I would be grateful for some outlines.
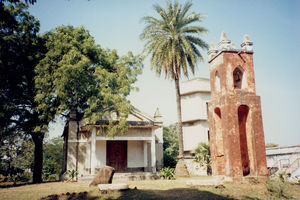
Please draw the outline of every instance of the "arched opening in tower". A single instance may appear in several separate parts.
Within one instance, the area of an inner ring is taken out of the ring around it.
[[[243,72],[243,71],[238,67],[233,71],[233,79],[234,89],[242,89]]]
[[[221,119],[221,111],[218,107],[214,109],[215,130],[215,136],[216,152],[216,156],[217,172],[216,174],[220,175],[224,175],[225,173],[224,168],[225,170],[225,161],[224,154],[223,137]]]
[[[243,175],[245,176],[249,174],[250,174],[250,163],[248,151],[247,138],[247,129],[246,127],[249,110],[249,107],[245,105],[242,105],[238,107],[238,115],[239,127],[240,145],[241,156]]]

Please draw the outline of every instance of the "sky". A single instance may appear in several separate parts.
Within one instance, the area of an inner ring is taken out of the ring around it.
[[[296,0],[253,0],[249,1],[235,0],[192,0],[193,5],[190,11],[205,15],[204,21],[198,25],[208,28],[208,33],[199,36],[208,43],[218,44],[222,30],[226,33],[229,40],[237,46],[241,43],[244,34],[248,34],[253,43],[254,53],[254,64],[256,92],[261,98],[263,122],[265,138],[265,143],[275,143],[281,145],[291,145],[300,144],[300,133],[298,123],[300,124],[300,57],[299,53],[300,47],[300,1]],[[165,7],[167,1],[140,0],[38,0],[35,4],[30,6],[29,10],[31,14],[40,20],[40,33],[44,33],[62,25],[84,26],[95,39],[96,43],[103,48],[116,49],[119,55],[126,55],[129,50],[138,55],[143,50],[144,42],[138,39],[144,28],[141,18],[145,16],[157,16],[153,8],[154,3]],[[177,122],[177,117],[174,81],[164,79],[164,76],[158,77],[155,72],[150,70],[150,59],[145,59],[143,73],[138,78],[136,84],[139,88],[138,92],[132,92],[129,99],[134,106],[151,115],[159,108],[164,119],[164,126]],[[206,51],[201,51],[205,61],[197,64],[197,70],[194,75],[190,75],[190,79],[197,77],[209,78],[209,67]],[[57,120],[57,122],[51,125],[49,132],[51,137],[61,135],[64,122]],[[182,4],[186,1],[180,0],[178,2]],[[183,77],[182,81],[188,80]]]

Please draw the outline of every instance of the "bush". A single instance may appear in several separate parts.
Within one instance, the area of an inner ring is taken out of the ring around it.
[[[66,174],[67,173],[69,177],[69,180],[67,181],[71,181],[72,180],[73,182],[74,178],[78,175],[78,172],[74,169],[69,170],[71,169],[67,170]]]
[[[51,174],[50,176],[49,174],[47,181],[55,181],[59,180],[59,176],[56,174]]]
[[[14,184],[14,185],[18,182],[27,182],[31,181],[32,177],[32,173],[28,172],[22,172],[24,173],[19,173],[13,174],[10,178],[10,182],[11,180]]]
[[[1,174],[0,175],[0,182],[6,182],[8,178],[6,178],[8,177]]]
[[[270,180],[266,182],[266,188],[269,194],[278,198],[283,198],[285,197],[284,192],[285,194],[286,183],[283,182],[279,180]]]
[[[175,174],[175,170],[174,168],[166,167],[164,169],[163,167],[160,171],[159,176],[165,178],[163,179],[167,179],[171,180],[169,179],[174,179]]]
[[[204,166],[206,167],[207,175],[211,175],[212,174],[211,161],[210,145],[206,143],[200,142],[196,148],[193,152],[195,155],[195,162],[197,162],[201,165],[199,166]]]

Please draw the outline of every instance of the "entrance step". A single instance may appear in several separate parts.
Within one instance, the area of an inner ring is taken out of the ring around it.
[[[153,180],[158,179],[158,175],[156,173],[146,172],[132,172],[128,173],[115,173],[113,177],[113,182],[118,181],[132,181],[149,180]],[[78,183],[88,183],[92,182],[93,179],[95,175],[86,175],[78,178]]]

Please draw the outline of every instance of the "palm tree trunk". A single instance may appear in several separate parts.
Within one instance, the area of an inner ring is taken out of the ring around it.
[[[175,171],[176,176],[188,176],[189,174],[187,170],[187,168],[184,161],[184,154],[183,139],[182,126],[182,122],[181,105],[180,90],[179,83],[179,79],[177,78],[175,78],[176,99],[177,104],[177,108],[178,126],[178,137],[179,151],[178,160]]]
[[[177,110],[178,126],[178,137],[179,149],[179,153],[178,158],[181,159],[181,157],[183,158],[184,151],[183,146],[183,141],[182,124],[182,120],[181,105],[180,90],[179,83],[179,79],[176,78],[175,81],[176,96]]]

